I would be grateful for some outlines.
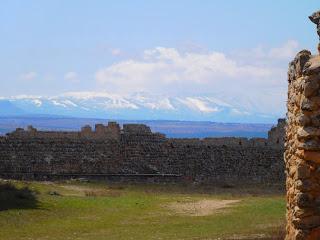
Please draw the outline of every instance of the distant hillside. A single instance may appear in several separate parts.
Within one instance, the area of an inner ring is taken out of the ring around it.
[[[121,124],[128,123],[142,123],[151,127],[152,131],[164,133],[169,137],[184,138],[193,138],[216,137],[230,136],[241,137],[266,137],[268,131],[272,126],[272,124],[253,124],[231,123],[226,123],[187,121],[180,121],[150,120],[151,121],[143,120],[115,120]],[[71,118],[55,116],[46,116],[31,116],[9,117],[0,117],[0,134],[4,134],[14,130],[16,127],[24,127],[31,125],[41,130],[53,130],[74,131],[78,131],[83,125],[90,124],[93,128],[95,123],[106,123],[109,121],[105,119],[81,118]]]

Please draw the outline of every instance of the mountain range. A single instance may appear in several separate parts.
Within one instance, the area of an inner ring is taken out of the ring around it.
[[[0,98],[0,116],[12,116],[53,115],[69,117],[88,118],[118,119],[129,120],[168,120],[228,122],[243,123],[275,123],[277,118],[281,117],[281,113],[277,111],[271,114],[267,112],[260,106],[256,106],[254,102],[249,99],[244,97],[235,99],[229,96],[195,96],[171,97],[140,92],[126,96],[117,95],[104,92],[71,92],[56,96],[47,97],[45,96],[33,96],[23,95]]]

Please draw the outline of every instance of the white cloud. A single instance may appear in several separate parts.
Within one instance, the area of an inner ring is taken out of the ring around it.
[[[86,91],[82,92],[67,92],[61,95],[64,97],[68,97],[73,98],[79,100],[85,100],[97,98],[107,98],[116,99],[121,98],[121,96],[116,94],[112,94],[107,92],[93,92]]]
[[[37,77],[37,73],[33,71],[29,71],[31,72],[27,72],[20,75],[20,79],[29,81],[33,80]]]
[[[144,51],[142,59],[131,59],[119,62],[101,69],[95,73],[95,77],[98,82],[106,86],[107,90],[122,92],[149,91],[161,91],[165,92],[169,89],[171,89],[178,85],[187,87],[191,85],[193,89],[199,87],[205,88],[219,87],[227,78],[229,82],[236,81],[238,85],[240,81],[260,80],[270,77],[274,74],[274,69],[258,66],[253,63],[243,64],[238,64],[235,60],[228,58],[225,54],[217,52],[213,52],[202,54],[190,52],[182,53],[172,48],[158,47],[154,49]]]
[[[35,95],[29,95],[21,94],[23,95],[18,95],[10,97],[10,99],[14,100],[25,99],[41,99],[42,97],[43,96]]]
[[[278,48],[274,48],[269,51],[269,57],[273,58],[284,59],[293,58],[296,54],[298,50],[299,46],[299,44],[297,41],[293,40],[289,40],[282,46]]]
[[[122,50],[118,48],[112,48],[111,50],[110,48],[110,53],[114,56],[119,56],[123,54]]]
[[[249,59],[253,61],[257,60],[266,62],[271,63],[270,61],[283,61],[287,62],[294,57],[299,50],[299,43],[295,40],[289,40],[286,42],[278,47],[271,48],[261,45],[251,49],[243,51],[237,51],[234,57],[239,61],[243,61],[245,59]]]
[[[64,79],[69,81],[76,82],[78,81],[78,74],[76,72],[70,71],[71,72],[67,72],[64,76]]]
[[[286,77],[287,73],[287,64],[293,57],[298,50],[299,44],[293,40],[289,40],[280,47],[268,48],[261,46],[241,52],[230,54],[212,51],[211,52],[181,51],[174,48],[157,47],[152,49],[145,50],[139,58],[128,59],[120,61],[99,70],[95,73],[96,80],[106,91],[120,94],[138,92],[142,91],[159,94],[165,94],[169,96],[207,96],[224,95],[231,99],[233,96],[238,98],[242,97],[251,101],[242,103],[252,105],[264,112],[274,111],[276,106],[284,111],[287,85]],[[205,104],[208,101],[214,104],[217,99],[191,99],[184,100],[184,104],[189,106],[202,112],[213,112],[220,110]],[[167,109],[171,108],[168,104]],[[224,97],[219,99],[223,101]],[[157,106],[148,106],[154,108]]]
[[[241,111],[237,109],[233,108],[232,110],[231,108],[231,113],[237,115],[250,115],[250,113],[246,111]]]

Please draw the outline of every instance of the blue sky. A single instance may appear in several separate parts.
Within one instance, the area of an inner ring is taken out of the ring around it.
[[[123,94],[128,94],[140,91],[177,96],[225,94],[237,96],[248,95],[271,111],[277,105],[284,113],[286,92],[286,71],[288,63],[297,51],[306,48],[314,51],[318,40],[314,26],[306,17],[320,8],[319,0],[283,0],[279,1],[263,0],[201,0],[136,0],[118,1],[88,0],[48,0],[44,1],[2,0],[0,11],[0,79],[1,83],[0,96],[5,97],[21,94],[51,96],[62,94],[66,92],[109,92]]]

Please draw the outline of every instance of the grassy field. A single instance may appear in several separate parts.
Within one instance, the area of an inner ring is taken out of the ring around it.
[[[8,182],[0,181],[0,240],[66,240],[70,239],[85,240],[105,240],[109,239],[134,240],[155,239],[160,240],[182,240],[195,239],[199,240],[224,239],[278,239],[280,229],[283,228],[285,211],[285,199],[282,192],[273,190],[267,191],[268,187],[260,188],[255,187],[242,189],[235,188],[191,187],[172,185],[118,185],[102,183],[88,183],[70,182],[46,183],[12,181]],[[218,209],[212,208],[211,203],[216,204],[223,203],[223,200],[238,200],[231,204]],[[201,205],[202,202],[211,204]]]

